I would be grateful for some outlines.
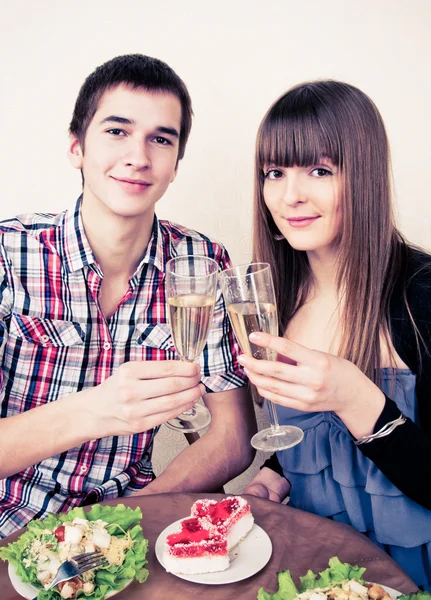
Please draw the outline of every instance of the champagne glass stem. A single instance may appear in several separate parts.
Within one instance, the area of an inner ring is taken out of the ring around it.
[[[266,400],[269,412],[271,429],[272,429],[274,433],[278,432],[280,429],[278,418],[275,407],[273,402]]]

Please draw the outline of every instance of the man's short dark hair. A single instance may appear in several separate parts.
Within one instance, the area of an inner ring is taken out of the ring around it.
[[[141,88],[149,91],[170,93],[176,96],[181,104],[181,125],[179,143],[178,161],[183,158],[191,127],[193,114],[190,95],[185,84],[175,72],[165,63],[158,59],[139,54],[117,56],[99,67],[85,79],[78,95],[69,129],[78,139],[82,148],[84,148],[84,141],[87,129],[96,111],[102,95],[108,90],[121,84],[129,86],[134,89]]]

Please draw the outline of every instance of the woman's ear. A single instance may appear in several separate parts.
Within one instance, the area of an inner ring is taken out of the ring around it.
[[[78,139],[74,134],[70,134],[69,136],[68,153],[67,151],[68,157],[73,167],[77,169],[83,169],[83,152],[80,143]]]

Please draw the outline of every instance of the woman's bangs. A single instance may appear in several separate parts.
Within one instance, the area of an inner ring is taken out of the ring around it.
[[[327,132],[314,114],[285,114],[278,112],[278,114],[269,113],[262,126],[259,140],[258,151],[259,166],[263,169],[265,165],[273,165],[283,167],[301,166],[299,167],[317,165],[323,157],[329,158],[336,167],[340,165],[340,153],[338,140],[335,131]]]

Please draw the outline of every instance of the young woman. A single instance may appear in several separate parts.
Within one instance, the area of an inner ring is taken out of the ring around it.
[[[260,395],[276,403],[280,423],[299,425],[305,432],[304,440],[295,447],[274,455],[244,491],[279,501],[289,493],[293,506],[350,524],[380,545],[399,563],[416,583],[431,591],[431,256],[408,245],[395,227],[392,211],[388,141],[381,117],[373,102],[356,87],[336,81],[319,81],[296,86],[276,101],[265,116],[257,137],[254,225],[254,259],[272,264],[277,297],[281,337],[253,333],[253,342],[278,352],[278,361],[270,362],[242,356],[241,361]]]

